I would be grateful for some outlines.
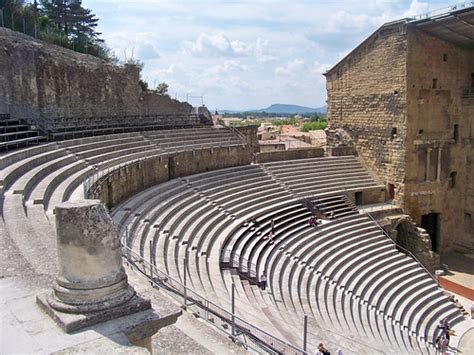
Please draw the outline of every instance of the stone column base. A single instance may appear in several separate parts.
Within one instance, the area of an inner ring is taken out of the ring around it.
[[[41,309],[47,313],[65,332],[70,333],[93,325],[129,315],[135,313],[151,309],[151,300],[145,299],[138,295],[133,296],[129,301],[114,307],[103,310],[96,311],[79,314],[61,312],[51,306],[49,301],[51,295],[48,294],[37,295],[36,300]]]

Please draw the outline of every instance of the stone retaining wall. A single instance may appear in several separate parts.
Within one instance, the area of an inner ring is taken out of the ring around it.
[[[110,209],[141,191],[174,178],[230,167],[250,164],[251,158],[249,151],[242,147],[224,147],[183,152],[167,156],[156,157],[138,162],[126,168],[119,169],[109,174],[109,176],[102,179],[90,189],[95,192],[90,198],[99,199]]]
[[[191,105],[174,100],[166,95],[158,95],[152,92],[143,92],[139,85],[139,69],[134,65],[114,65],[94,56],[78,53],[65,48],[47,43],[1,27],[0,34],[0,113],[10,113],[17,117],[26,119],[41,115],[45,117],[88,117],[93,116],[104,117],[117,114],[130,115],[168,113],[189,113],[192,109]]]
[[[275,161],[281,161],[299,159],[304,159],[320,157],[324,156],[324,148],[301,148],[303,149],[298,149],[282,151],[262,152],[256,154],[255,159],[255,163],[263,163]]]

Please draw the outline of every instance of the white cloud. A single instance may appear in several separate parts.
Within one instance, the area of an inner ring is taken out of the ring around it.
[[[142,60],[148,60],[161,58],[159,54],[152,44],[146,43],[139,46],[137,52],[137,57],[141,59]]]
[[[170,92],[183,99],[188,94],[205,96],[205,102],[209,107],[246,109],[264,107],[276,102],[283,102],[313,106],[322,106],[326,98],[325,78],[321,74],[337,62],[383,23],[441,8],[456,0],[367,0],[342,0],[335,2],[316,2],[308,0],[240,0],[232,1],[198,0],[138,0],[133,2],[122,0],[83,0],[84,6],[91,9],[100,18],[99,29],[109,46],[123,59],[125,50],[129,58],[134,48],[134,56],[146,63],[142,74],[151,83],[165,81],[170,85]]]
[[[408,9],[403,13],[403,17],[411,17],[416,15],[420,15],[429,11],[430,10],[428,2],[420,2],[417,0],[412,0]]]
[[[231,60],[226,60],[221,64],[216,65],[210,68],[208,72],[214,74],[227,74],[233,72],[238,72],[247,70],[248,68],[247,66],[242,64],[239,60],[233,59],[229,59]]]
[[[302,69],[303,69],[305,65],[305,61],[301,59],[294,59],[285,66],[281,66],[276,68],[275,70],[275,74],[279,76],[290,76],[292,75],[299,74]]]
[[[208,57],[217,56],[229,57],[250,55],[251,47],[245,43],[239,40],[230,41],[223,33],[211,34],[202,33],[195,41],[185,41],[184,46],[186,50],[195,55],[208,56]]]

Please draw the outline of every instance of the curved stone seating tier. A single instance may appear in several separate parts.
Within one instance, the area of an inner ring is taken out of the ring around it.
[[[321,340],[328,334],[328,343],[372,353],[383,352],[403,353],[410,352],[429,353],[432,349],[431,338],[440,315],[447,316],[453,325],[461,320],[460,315],[432,279],[414,260],[400,253],[376,223],[364,215],[359,214],[351,203],[339,193],[345,192],[340,183],[332,184],[326,179],[313,180],[311,190],[328,211],[334,211],[333,217],[314,228],[307,223],[311,212],[285,188],[294,182],[311,178],[297,176],[297,168],[303,174],[315,177],[306,171],[317,163],[320,176],[324,176],[324,169],[334,172],[338,167],[344,166],[339,179],[348,183],[353,175],[365,179],[368,190],[379,186],[354,157],[332,157],[288,162],[288,183],[275,172],[275,165],[284,173],[284,162],[230,168],[176,179],[140,193],[113,211],[114,218],[123,230],[128,228],[129,246],[181,281],[187,259],[188,285],[227,308],[232,284],[236,286],[238,315],[289,341],[297,341],[289,334],[301,334],[303,314],[311,314],[310,333]],[[261,292],[254,283],[263,269],[268,272],[270,293]],[[270,232],[272,219],[275,227],[272,243],[263,238]],[[233,260],[229,267],[219,268],[221,257]],[[253,216],[258,223],[250,222]]]
[[[382,184],[375,180],[371,174],[363,167],[356,157],[352,156],[343,156],[341,157],[331,157],[304,159],[289,161],[266,163],[262,164],[263,168],[276,179],[289,188],[294,193],[317,196],[331,193],[335,191],[354,191],[363,189],[378,188],[385,188]]]
[[[50,247],[54,250],[55,224],[48,221],[53,217],[55,205],[69,199],[84,199],[82,183],[90,174],[117,168],[121,165],[137,160],[157,156],[167,156],[173,153],[169,138],[166,143],[170,145],[166,152],[159,148],[159,138],[148,139],[143,132],[133,132],[67,140],[45,144],[8,153],[0,156],[0,178],[3,196],[1,208],[7,230],[13,236],[18,235],[24,246],[23,252],[28,253],[27,249],[43,250]],[[183,139],[176,131],[170,132],[174,134],[171,140],[178,146],[191,150],[202,148],[201,140],[205,139],[205,135],[211,135],[214,139],[212,146],[233,146],[238,145],[229,136],[230,130],[223,128],[195,128],[182,133]],[[40,252],[38,258],[46,257],[47,253]],[[193,135],[199,139],[192,139]],[[238,144],[242,145],[240,139]]]
[[[142,131],[164,130],[174,128],[197,127],[195,128],[210,126],[209,122],[203,123],[198,115],[190,114],[165,114],[161,115],[129,116],[84,117],[48,118],[48,132],[50,136],[56,139],[60,139],[101,135],[119,133]]]
[[[9,114],[0,114],[0,151],[3,151],[36,144],[45,141],[46,137],[40,135],[40,132],[27,124],[24,120],[12,119]]]
[[[453,325],[463,319],[434,282],[417,263],[399,252],[369,217],[360,214],[342,194],[349,188],[360,190],[379,188],[378,184],[354,157],[327,157],[303,160],[234,167],[174,179],[141,192],[115,208],[112,215],[129,247],[178,280],[183,281],[186,266],[188,284],[192,289],[229,310],[232,283],[236,286],[238,316],[292,343],[301,343],[303,313],[309,314],[309,337],[350,350],[369,353],[398,352],[427,352],[440,317],[448,317]],[[117,167],[121,164],[152,156],[167,156],[172,149],[188,151],[207,147],[243,145],[228,129],[207,128],[119,134],[68,140],[14,152],[0,157],[1,179],[4,189],[2,210],[8,232],[17,242],[23,254],[36,253],[37,267],[50,263],[48,250],[54,250],[55,226],[49,222],[56,204],[69,199],[83,198],[82,183],[91,173]],[[307,223],[311,213],[296,192],[309,191],[332,215],[315,228]],[[269,292],[260,290],[255,284],[255,276],[267,270]],[[230,269],[220,264],[222,256],[230,256],[233,262]],[[273,241],[264,238],[270,232],[272,219],[274,223]],[[249,222],[254,217],[258,223]]]

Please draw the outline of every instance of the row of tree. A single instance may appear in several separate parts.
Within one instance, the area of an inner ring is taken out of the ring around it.
[[[101,33],[97,32],[98,19],[94,13],[89,9],[83,8],[81,0],[35,0],[32,2],[27,2],[23,0],[0,0],[0,25],[18,31],[23,32],[49,42],[61,45],[79,52],[91,54],[111,62],[117,62],[116,58],[106,46],[104,42],[100,37]]]
[[[263,111],[246,111],[244,112],[239,112],[223,113],[223,117],[236,117],[244,119],[248,117],[259,118],[270,118],[286,116],[290,117],[291,116],[295,116],[295,114],[285,113],[270,113]],[[312,121],[326,120],[326,115],[321,113],[315,113],[311,114],[307,113],[303,113],[299,114],[305,119]],[[281,123],[284,124],[295,124],[293,123]],[[271,121],[274,122],[276,121]]]

